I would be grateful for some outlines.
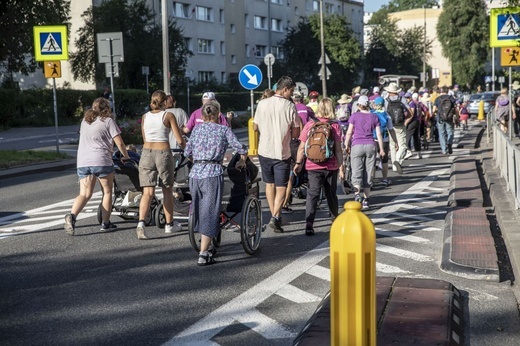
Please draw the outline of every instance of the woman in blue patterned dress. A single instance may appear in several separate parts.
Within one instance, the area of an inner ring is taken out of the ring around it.
[[[211,100],[204,105],[202,111],[202,118],[204,122],[194,128],[184,151],[185,157],[191,157],[194,164],[189,175],[189,186],[192,199],[193,226],[195,231],[201,233],[201,243],[199,256],[197,264],[203,266],[215,263],[213,256],[216,250],[209,251],[212,238],[217,237],[220,227],[219,217],[223,186],[223,173],[222,162],[226,151],[229,146],[236,150],[241,156],[236,168],[245,167],[247,149],[237,138],[228,126],[220,125],[218,121],[220,110],[220,104],[215,100]]]

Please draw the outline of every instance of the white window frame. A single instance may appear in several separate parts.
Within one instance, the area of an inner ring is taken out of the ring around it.
[[[214,45],[213,40],[205,39],[200,39],[200,37],[197,41],[197,47],[198,45],[197,52],[200,54],[214,54]]]
[[[255,57],[260,58],[262,58],[266,55],[267,47],[262,45],[256,45],[255,48]]]
[[[267,23],[267,19],[266,17],[258,16],[255,15],[254,18],[254,27],[255,29],[266,30],[268,29]]]
[[[271,30],[277,32],[283,32],[283,24],[282,20],[274,18],[271,18]]]
[[[173,13],[174,17],[178,18],[182,18],[189,19],[191,13],[190,8],[190,4],[186,4],[181,2],[173,2]]]
[[[225,55],[225,41],[221,41],[220,44],[221,55]]]
[[[200,21],[214,22],[213,21],[213,12],[212,8],[207,7],[203,6],[196,6],[196,19]]]
[[[201,82],[208,82],[213,80],[214,78],[214,71],[198,71],[198,81]]]

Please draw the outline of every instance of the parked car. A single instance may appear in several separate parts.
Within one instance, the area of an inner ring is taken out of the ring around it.
[[[500,93],[499,91],[489,91],[491,92],[486,92],[474,94],[470,96],[469,101],[467,108],[470,115],[478,115],[480,103],[482,99],[484,102],[484,113],[487,114],[495,105],[496,100]]]

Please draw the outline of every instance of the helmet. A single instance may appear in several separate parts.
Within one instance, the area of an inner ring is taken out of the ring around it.
[[[319,94],[317,91],[311,91],[309,94],[309,98],[314,99],[318,98]]]

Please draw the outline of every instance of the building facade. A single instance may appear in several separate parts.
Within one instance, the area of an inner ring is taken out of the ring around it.
[[[242,67],[248,64],[261,64],[265,55],[271,53],[278,59],[284,58],[279,42],[287,35],[288,29],[297,24],[301,17],[307,17],[320,12],[320,0],[168,0],[167,5],[168,16],[174,19],[183,31],[185,43],[193,55],[188,60],[185,76],[196,82],[201,82],[213,79],[219,82],[225,82],[237,75]],[[337,14],[346,18],[361,46],[363,45],[363,0],[323,0],[324,14]],[[91,6],[98,6],[104,0],[71,0],[69,51],[74,52],[78,29],[84,25],[81,14]],[[67,61],[62,61],[62,78],[56,79],[57,87],[70,87],[74,89],[94,89],[97,85],[74,81],[70,65]],[[45,79],[42,71],[37,71],[29,76],[15,75],[22,89],[34,87],[51,87],[52,80]],[[161,25],[161,0],[145,0],[154,15],[157,25]]]

